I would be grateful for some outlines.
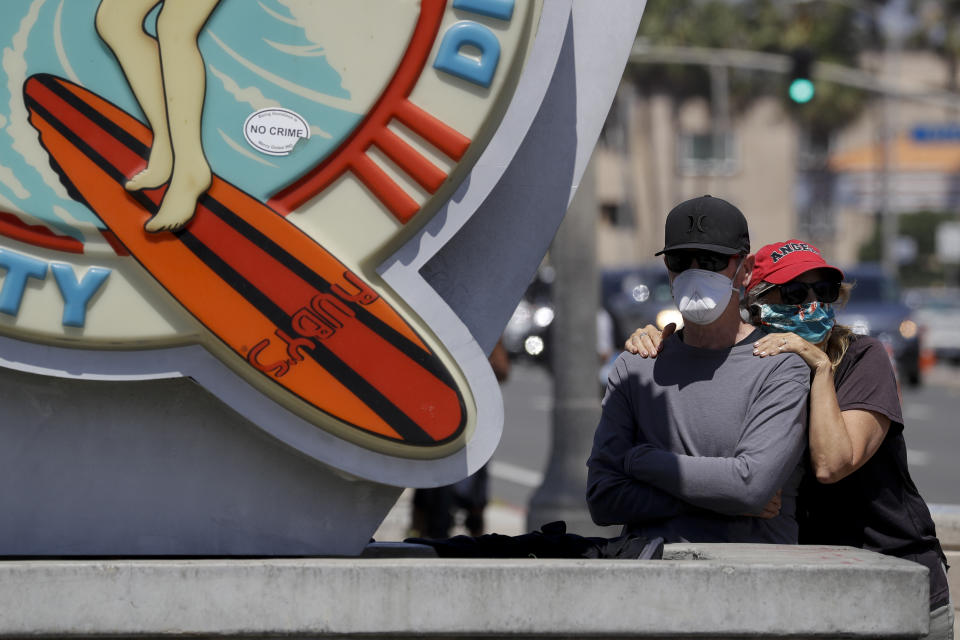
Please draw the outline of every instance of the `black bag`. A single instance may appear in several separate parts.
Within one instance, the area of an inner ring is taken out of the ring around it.
[[[487,534],[476,537],[462,535],[444,539],[408,538],[403,542],[432,546],[439,557],[480,558],[584,558],[607,559],[662,559],[664,539],[660,537],[651,539],[631,534],[612,538],[586,537],[566,532],[566,522],[556,521],[542,526],[540,530],[517,536],[510,536],[498,534]]]

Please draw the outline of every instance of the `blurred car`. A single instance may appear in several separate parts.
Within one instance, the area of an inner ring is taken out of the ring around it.
[[[938,361],[950,363],[960,367],[960,289],[952,287],[910,289],[905,296],[905,301],[914,311],[916,320],[923,330],[924,348],[932,350]]]
[[[526,358],[546,364],[551,350],[551,328],[555,315],[552,299],[552,284],[556,273],[551,266],[543,266],[538,271],[508,322],[501,337],[501,341],[511,358]]]
[[[661,328],[670,322],[676,322],[679,328],[683,323],[672,297],[666,271],[662,262],[600,271],[601,304],[609,317],[609,322],[598,313],[598,331],[610,331],[614,354],[619,353],[625,340],[636,329],[652,323]],[[552,346],[552,329],[555,313],[552,297],[553,268],[543,267],[539,271],[512,315],[502,335],[502,343],[512,358],[524,358],[549,365]],[[597,344],[607,343],[606,336]]]
[[[845,281],[855,284],[846,307],[836,307],[837,322],[848,326],[856,333],[875,337],[884,344],[894,363],[899,380],[909,386],[918,386],[921,382],[920,349],[920,328],[911,308],[903,301],[897,281],[885,273],[878,264],[862,264],[844,269]]]
[[[682,317],[677,309],[672,296],[666,269],[661,261],[628,267],[604,270],[601,274],[601,294],[602,304],[612,318],[614,342],[616,349],[620,349],[625,341],[636,329],[651,324],[661,328],[674,321],[679,329],[683,324]]]

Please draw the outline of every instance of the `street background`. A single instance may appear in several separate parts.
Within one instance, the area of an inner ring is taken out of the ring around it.
[[[514,363],[510,378],[502,387],[505,417],[504,433],[499,446],[490,463],[490,504],[487,510],[488,532],[515,535],[525,533],[527,506],[533,493],[542,481],[549,454],[552,400],[550,374],[545,368],[534,363],[520,361]],[[903,405],[908,458],[911,474],[925,500],[931,504],[960,504],[960,425],[956,413],[960,403],[960,368],[945,364],[937,364],[928,371],[923,387],[903,389]],[[375,536],[379,540],[399,540],[408,534],[411,491],[407,491]],[[452,534],[466,533],[462,526],[457,526]],[[586,424],[581,426],[592,433],[596,425]]]
[[[504,435],[491,462],[487,531],[518,533],[559,518],[592,535],[584,500],[585,462],[599,414],[601,367],[635,328],[679,320],[663,266],[651,257],[662,245],[665,215],[677,202],[707,193],[733,201],[748,217],[752,247],[795,238],[812,243],[855,284],[850,302],[838,312],[838,322],[884,343],[901,385],[910,470],[923,497],[930,504],[958,504],[960,429],[956,424],[960,378],[960,2],[940,0],[648,0],[628,64],[590,164],[548,254],[502,335],[514,367],[502,389],[505,407]],[[392,532],[406,531],[409,509],[409,491],[387,521]]]

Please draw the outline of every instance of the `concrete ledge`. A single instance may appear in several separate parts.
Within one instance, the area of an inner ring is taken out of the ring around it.
[[[918,637],[927,631],[927,570],[916,564],[850,548],[704,544],[667,546],[664,561],[551,560],[331,559],[0,561],[0,636],[65,637],[115,636],[400,637],[665,637]]]

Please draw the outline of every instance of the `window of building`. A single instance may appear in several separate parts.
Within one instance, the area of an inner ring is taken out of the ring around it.
[[[736,172],[739,166],[739,162],[736,152],[734,136],[731,132],[722,134],[711,132],[705,133],[680,133],[678,141],[678,162],[681,175],[731,175]]]
[[[609,225],[621,227],[628,227],[633,226],[633,217],[629,208],[625,203],[615,202],[601,203],[600,208],[601,219]]]

